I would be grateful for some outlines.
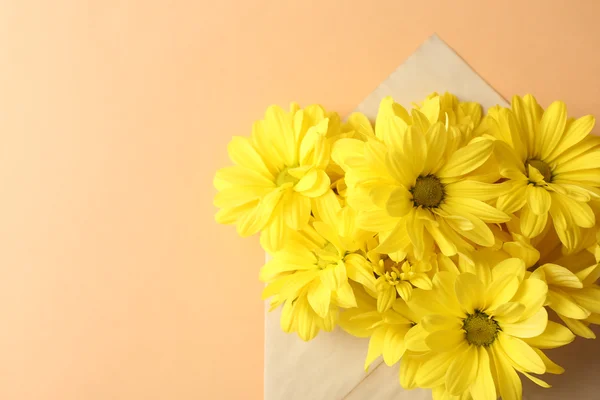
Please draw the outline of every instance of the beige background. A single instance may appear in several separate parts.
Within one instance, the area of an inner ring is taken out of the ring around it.
[[[258,399],[262,398],[263,310],[257,273],[264,256],[256,239],[239,240],[233,228],[214,225],[211,182],[215,169],[227,163],[225,146],[231,135],[247,133],[269,103],[319,102],[342,113],[348,112],[434,31],[439,34],[505,97],[533,91],[544,105],[557,98],[567,101],[571,114],[600,113],[600,55],[600,4],[594,0],[562,1],[360,1],[338,0],[296,2],[268,0],[236,1],[2,0],[0,10],[0,399],[99,399]]]

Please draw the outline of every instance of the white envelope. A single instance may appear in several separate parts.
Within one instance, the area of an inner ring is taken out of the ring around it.
[[[399,366],[387,367],[380,359],[371,366],[368,373],[363,369],[369,339],[354,338],[338,328],[330,333],[322,332],[313,340],[307,343],[302,341],[295,333],[287,334],[281,331],[279,322],[280,312],[276,310],[265,315],[264,400],[420,400],[431,399],[431,390],[403,390],[399,384]],[[355,109],[370,118],[375,119],[380,100],[388,95],[407,108],[414,102],[421,100],[431,93],[449,91],[465,101],[478,101],[485,109],[499,104],[507,107],[507,102],[477,74],[449,47],[435,34],[423,44]],[[573,398],[582,399],[596,399],[594,388],[594,369],[600,367],[600,355],[598,343],[578,338],[577,343],[547,354],[568,369],[566,374],[556,377],[550,377],[549,382],[554,382],[558,387],[551,389],[542,389],[524,381],[524,400]],[[561,362],[577,352],[577,364]]]

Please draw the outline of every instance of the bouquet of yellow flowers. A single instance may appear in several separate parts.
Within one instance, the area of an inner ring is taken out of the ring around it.
[[[215,180],[218,223],[235,224],[241,237],[260,233],[260,242],[271,258],[260,270],[260,279],[267,284],[262,297],[270,299],[272,309],[281,307],[281,328],[309,342],[321,331],[331,331],[338,325],[349,334],[369,339],[365,369],[380,356],[389,367],[400,362],[400,383],[405,389],[431,388],[435,400],[510,400],[522,398],[521,375],[544,387],[550,387],[539,375],[565,371],[542,352],[569,344],[577,337],[596,338],[589,324],[600,324],[599,249],[600,179],[600,137],[592,136],[594,117],[569,118],[564,102],[556,101],[544,110],[533,96],[514,97],[510,108],[495,106],[484,115],[479,103],[459,101],[453,94],[433,94],[408,110],[387,97],[381,102],[375,122],[356,112],[345,121],[318,105],[268,108],[264,118],[254,124],[251,137],[234,137],[227,150],[235,165],[218,170]]]

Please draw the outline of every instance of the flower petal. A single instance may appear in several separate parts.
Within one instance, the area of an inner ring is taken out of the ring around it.
[[[447,256],[452,256],[457,253],[457,249],[456,245],[452,239],[446,235],[444,233],[439,227],[432,223],[427,223],[426,226],[427,231],[430,233],[433,239],[440,249],[441,253]]]
[[[493,141],[488,139],[473,140],[466,146],[461,148],[454,152],[446,164],[438,171],[437,176],[441,178],[450,178],[464,175],[476,169],[486,162],[493,150]]]
[[[511,103],[511,107],[515,115],[520,126],[521,133],[526,139],[529,154],[538,154],[540,149],[539,143],[539,123],[542,117],[543,111],[533,96],[528,94],[522,98],[518,96],[514,96]]]
[[[578,336],[588,339],[596,339],[595,333],[591,330],[586,321],[578,320],[566,317],[559,315],[560,318],[571,331]]]
[[[501,223],[509,221],[510,217],[506,214],[498,209],[478,200],[466,198],[458,198],[454,199],[450,198],[444,202],[448,205],[457,208],[463,208],[472,215],[488,223]]]
[[[320,277],[323,284],[331,291],[339,289],[341,287],[342,283],[347,281],[346,269],[344,264],[341,262],[332,267],[328,267],[320,271]]]
[[[545,332],[536,337],[525,339],[526,343],[538,349],[551,349],[563,346],[569,344],[575,339],[575,335],[567,328],[559,324],[549,320]]]
[[[445,376],[446,384],[446,388],[449,393],[456,396],[460,395],[468,389],[476,379],[478,370],[478,351],[477,346],[469,345],[466,350],[458,354],[449,366]]]
[[[230,159],[236,164],[250,170],[255,171],[267,179],[272,181],[274,178],[262,158],[253,146],[249,138],[237,136],[235,135],[229,143],[227,148]]]
[[[329,309],[331,298],[331,291],[326,288],[320,281],[316,280],[311,283],[308,289],[307,298],[310,305],[317,315],[323,318],[329,313]]]
[[[587,115],[567,124],[566,131],[562,139],[556,147],[549,154],[547,159],[550,163],[554,158],[573,146],[582,141],[592,130],[595,124],[595,118],[591,115]]]
[[[460,319],[455,317],[440,315],[427,315],[422,318],[420,322],[425,330],[429,332],[433,332],[443,330],[457,330],[461,329]]]
[[[448,197],[467,198],[483,201],[487,201],[495,199],[508,192],[509,186],[503,184],[493,183],[489,183],[466,179],[445,185],[445,192]]]
[[[515,276],[502,276],[502,279],[497,279],[492,281],[491,285],[489,285],[485,294],[486,299],[484,308],[493,310],[502,304],[509,302],[518,290],[519,286],[519,279]]]
[[[328,190],[325,194],[316,198],[312,199],[312,211],[316,219],[322,221],[331,226],[336,226],[339,222],[339,215],[341,212],[341,208],[340,201],[336,195],[332,190]]]
[[[453,350],[462,343],[466,342],[465,332],[460,329],[452,329],[450,330],[444,330],[436,331],[428,335],[425,340],[426,343],[429,348],[430,349],[437,352],[444,352]]]
[[[388,150],[385,155],[385,166],[387,172],[396,183],[408,188],[413,186],[419,173],[414,171],[414,166],[403,161],[403,154],[401,153]],[[369,152],[366,153],[368,156]]]
[[[356,282],[360,283],[371,291],[375,291],[375,278],[373,272],[373,265],[362,256],[358,254],[351,254],[346,256],[344,260],[346,267],[348,278]]]
[[[419,360],[417,357],[405,354],[400,365],[400,371],[399,375],[400,383],[403,388],[407,390],[413,389],[417,387],[416,381],[416,377],[420,364]]]
[[[485,289],[484,285],[474,274],[468,273],[463,273],[456,278],[455,290],[457,298],[461,306],[467,313],[472,314],[477,309],[483,308],[485,301],[484,302]]]
[[[546,283],[537,279],[525,279],[521,284],[519,289],[511,301],[523,304],[526,308],[522,316],[523,319],[527,319],[537,313],[541,307],[545,304],[548,292],[548,287]]]
[[[512,242],[505,242],[502,246],[502,250],[508,253],[513,257],[520,259],[524,261],[527,268],[531,267],[537,263],[540,258],[540,252],[535,247],[523,240],[519,240]]]
[[[432,282],[428,275],[426,273],[422,272],[420,273],[416,273],[412,278],[411,276],[410,281],[415,287],[426,290],[431,290],[432,288]]]
[[[281,249],[286,241],[289,231],[286,227],[285,222],[283,216],[274,216],[270,224],[265,227],[261,232],[260,239],[260,244],[267,252],[272,253],[276,251]]]
[[[293,130],[293,120],[292,115],[281,108],[277,106],[271,106],[266,109],[264,121],[265,129],[271,141],[270,145],[277,149],[278,153],[280,154],[286,165],[293,165],[295,160],[295,154],[296,149],[295,142],[295,134]]]
[[[569,288],[582,288],[583,284],[577,276],[572,272],[566,268],[556,264],[547,263],[539,267],[534,273],[543,273],[544,280],[549,284],[547,285],[552,285]]]
[[[382,313],[386,311],[391,308],[396,298],[396,290],[394,286],[389,285],[385,284],[387,286],[377,292],[377,308],[378,312]]]
[[[490,358],[487,349],[484,347],[478,347],[478,365],[476,378],[470,390],[473,399],[482,400],[497,400],[496,388],[492,374],[490,364]]]
[[[529,338],[538,336],[544,332],[547,326],[548,316],[546,309],[542,307],[538,312],[528,319],[513,323],[502,323],[501,327],[504,332],[509,335],[521,338]]]
[[[527,372],[531,372],[539,374],[543,374],[546,369],[545,364],[538,354],[534,351],[532,347],[522,340],[508,335],[503,332],[499,332],[497,339],[501,347],[512,362],[519,369]]]
[[[409,247],[411,243],[409,235],[404,224],[405,223],[398,223],[395,227],[393,231],[386,237],[381,241],[379,245],[374,251],[381,253],[388,254],[393,253],[399,251],[405,251]]]
[[[313,169],[306,174],[306,175],[302,177],[294,187],[294,190],[300,193],[305,196],[310,197],[317,197],[323,195],[329,188],[331,183],[329,178],[327,174],[323,170],[319,169]]]
[[[412,293],[412,285],[408,282],[402,281],[404,282],[399,282],[396,286],[396,291],[401,298],[405,301],[409,301],[411,297]]]
[[[585,319],[592,313],[578,304],[572,297],[556,288],[548,292],[548,298],[549,306],[557,313],[568,318],[579,319]]]
[[[589,156],[591,153],[598,152],[598,144],[600,144],[600,138],[594,135],[588,135],[578,143],[565,150],[560,154],[558,154],[552,162],[554,164],[558,167],[557,170],[564,173],[567,170],[584,169],[594,168],[594,164],[598,163],[597,157],[592,156],[586,160],[585,157],[583,157],[586,162],[582,163],[578,160],[584,156]],[[596,159],[596,163],[589,163],[589,161],[595,159]],[[565,166],[566,170],[563,167]]]
[[[260,187],[256,186],[252,187],[234,186],[228,186],[230,187],[225,187],[217,192],[213,200],[213,204],[217,207],[222,208],[230,208],[243,206],[249,203],[254,203],[260,200],[270,193],[277,193],[278,191],[269,189],[265,187]]]
[[[386,332],[388,330],[384,327],[380,327],[375,330],[370,338],[368,348],[367,356],[365,360],[365,364],[364,366],[366,372],[370,365],[382,354]]]
[[[299,160],[299,165],[313,165],[323,169],[327,165],[331,153],[331,149],[325,135],[327,133],[329,122],[328,118],[323,119],[315,125],[310,127],[302,138],[300,143]]]
[[[525,274],[526,268],[525,264],[523,260],[518,258],[509,258],[498,263],[492,270],[492,276],[494,280],[501,280],[505,276],[512,276],[517,277],[521,282],[523,279]]]
[[[454,207],[444,204],[443,212],[453,217],[444,216],[444,219],[453,229],[466,238],[482,246],[489,247],[493,245],[495,241],[493,233],[489,227],[482,220],[459,207]]]
[[[410,192],[403,187],[400,187],[392,191],[386,203],[386,209],[390,216],[395,217],[402,217],[406,215],[414,206],[413,202],[411,198]]]
[[[407,349],[412,351],[419,352],[425,352],[430,350],[426,343],[425,340],[429,333],[422,328],[421,324],[417,324],[410,329],[407,333],[405,337],[406,345]]]
[[[402,151],[405,158],[409,163],[417,174],[421,174],[423,171],[427,157],[428,147],[423,133],[410,126],[401,136],[403,143]]]
[[[259,200],[254,200],[254,201],[238,206],[229,208],[225,208],[221,209],[216,213],[215,217],[215,221],[220,224],[235,224],[239,220],[243,219],[245,215],[252,213],[254,209],[258,206]]]
[[[427,142],[427,158],[423,170],[423,174],[435,173],[443,163],[445,160],[444,154],[446,150],[446,146],[448,135],[441,123],[436,123],[429,127],[425,118],[421,118],[422,124],[421,130],[425,133],[425,138]],[[413,118],[416,116],[424,116],[417,110],[412,110]]]
[[[526,309],[524,305],[520,303],[512,302],[508,302],[510,303],[505,303],[490,312],[490,315],[502,325],[506,323],[513,323],[521,319],[521,316]]]
[[[522,374],[536,384],[541,387],[546,388],[550,388],[551,386],[546,382],[541,379],[531,375],[529,373],[521,371]]]
[[[534,348],[534,350],[540,357],[543,361],[546,367],[546,373],[555,374],[559,375],[565,372],[564,368],[558,365],[551,360],[540,350],[536,348]]]
[[[222,190],[231,187],[242,186],[246,191],[250,188],[260,196],[261,188],[264,188],[264,192],[268,193],[269,189],[273,190],[276,186],[272,176],[266,177],[264,174],[252,169],[241,166],[232,166],[228,167],[222,168],[216,172],[214,180],[214,185],[217,189]]]
[[[397,220],[390,217],[386,210],[374,209],[376,210],[364,211],[358,212],[356,219],[356,225],[362,229],[372,232],[389,232],[393,230],[397,227]]]
[[[425,247],[426,239],[431,239],[430,235],[426,234],[424,229],[425,225],[425,221],[419,218],[418,217],[417,209],[413,209],[410,214],[408,214],[406,221],[406,230],[413,246],[414,256],[418,259],[422,258],[424,253]]]
[[[317,276],[316,272],[312,270],[302,271],[289,275],[284,276],[273,281],[266,286],[262,293],[262,298],[263,300],[273,296],[278,295],[286,299],[297,297],[299,292],[307,285],[311,283]]]
[[[336,230],[331,226],[321,221],[316,221],[311,224],[314,229],[313,233],[318,237],[314,239],[319,242],[319,247],[323,247],[328,242],[334,245],[338,252],[343,252],[344,246]]]
[[[282,330],[287,333],[293,332],[294,326],[294,305],[292,301],[288,300],[283,304],[280,320],[280,326]]]
[[[530,205],[526,205],[526,206],[522,208],[520,216],[520,227],[523,235],[529,238],[536,237],[543,231],[546,226],[548,218],[548,213],[544,213],[540,215],[534,213]]]
[[[592,209],[588,204],[573,200],[573,199],[567,196],[561,196],[560,200],[564,205],[565,209],[570,211],[574,222],[579,226],[585,228],[590,228],[594,227],[595,221],[595,215]]]
[[[590,145],[583,140],[579,145],[573,148],[573,150],[565,152],[562,157],[559,157],[556,162],[557,164],[553,171],[559,178],[564,173],[574,172],[581,170],[591,169],[600,167],[600,156],[598,147],[594,147],[590,150],[585,147]],[[597,140],[597,136],[593,138]]]
[[[466,345],[465,345],[456,350],[442,353],[435,353],[422,363],[417,371],[416,378],[417,386],[422,387],[429,388],[444,384],[445,380],[445,376],[449,366],[459,353],[466,350]]]
[[[528,185],[526,192],[528,200],[528,204],[532,212],[536,215],[542,215],[548,212],[550,208],[551,202],[551,197],[547,190],[544,188],[532,185]]]
[[[580,232],[575,225],[571,211],[567,209],[561,200],[563,196],[558,193],[551,193],[552,201],[550,212],[555,229],[555,230],[561,241],[568,249],[573,249],[577,246],[580,239]]]
[[[404,132],[408,127],[406,122],[410,118],[408,113],[402,106],[395,102],[391,96],[386,96],[380,103],[375,123],[375,132],[377,137],[385,142],[390,147],[402,148],[402,144],[398,137],[398,132]]]
[[[406,349],[404,338],[406,330],[399,329],[395,329],[391,327],[387,329],[385,339],[384,337],[383,356],[384,361],[388,366],[392,366],[400,360],[404,353]]]
[[[521,400],[522,396],[522,383],[508,358],[500,346],[491,346],[492,359],[494,363],[495,370],[498,377],[497,382],[500,395],[503,400]]]
[[[517,182],[513,183],[512,189],[508,191],[504,194],[498,197],[497,206],[498,209],[508,214],[511,214],[519,210],[526,204],[527,200],[526,192],[527,186],[527,181],[523,182]]]
[[[342,308],[346,309],[350,309],[356,307],[357,307],[357,301],[352,288],[348,281],[344,281],[346,282],[342,282],[341,286],[333,293],[335,296],[334,298],[335,304]]]
[[[541,149],[541,158],[544,159],[554,150],[563,137],[567,120],[567,111],[565,103],[560,101],[555,101],[546,109],[541,119],[539,129],[540,129]]]
[[[319,327],[313,313],[309,309],[310,306],[306,300],[301,298],[301,300],[297,300],[295,304],[295,308],[297,319],[297,331],[300,338],[305,341],[309,341],[315,338],[319,331]]]
[[[461,308],[456,295],[456,288],[457,276],[451,272],[439,271],[434,277],[432,281],[433,285],[438,297],[436,302],[429,301],[425,304],[438,308],[429,313],[449,314],[458,318],[466,318],[466,313]],[[431,298],[430,293],[424,291],[420,291],[424,298],[423,300]]]
[[[308,224],[311,212],[311,203],[309,198],[299,195],[295,195],[291,192],[288,192],[289,196],[284,197],[283,204],[283,213],[287,226],[295,230],[303,230]]]
[[[596,286],[591,286],[589,287],[585,287],[581,290],[577,290],[569,291],[569,293],[574,300],[583,307],[590,311],[594,313],[600,313],[600,288]]]

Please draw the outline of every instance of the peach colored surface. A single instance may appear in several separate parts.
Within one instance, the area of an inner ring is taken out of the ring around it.
[[[264,256],[256,239],[238,240],[234,228],[215,225],[211,182],[215,169],[227,163],[226,144],[232,134],[246,134],[269,103],[318,102],[346,114],[431,33],[437,32],[504,96],[533,91],[544,105],[556,97],[566,100],[572,114],[600,113],[599,3],[595,1],[398,1],[238,1],[3,0],[0,10],[0,398],[25,400],[186,399],[256,400],[262,398],[263,310],[257,273]]]

